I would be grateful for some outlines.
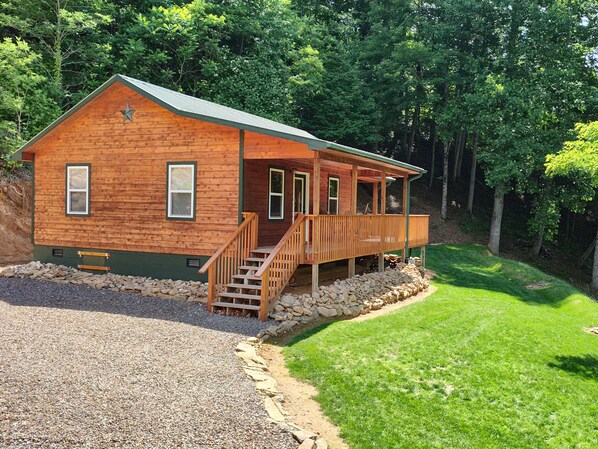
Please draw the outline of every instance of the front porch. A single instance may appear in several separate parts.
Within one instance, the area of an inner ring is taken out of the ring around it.
[[[364,154],[356,154],[328,148],[324,150],[294,149],[289,152],[290,158],[283,158],[285,151],[257,145],[246,137],[242,174],[242,190],[239,204],[243,206],[239,227],[201,269],[200,273],[208,273],[208,308],[248,314],[258,313],[262,320],[266,319],[272,302],[282,291],[300,265],[311,265],[312,291],[317,291],[319,284],[319,265],[340,260],[348,260],[347,276],[355,275],[355,258],[378,254],[380,270],[384,267],[383,253],[400,251],[404,256],[410,248],[423,247],[428,243],[428,215],[410,215],[409,193],[411,181],[422,176],[417,168],[381,157],[377,161]],[[391,182],[402,182],[401,213],[388,214],[387,185]],[[372,184],[371,196],[359,214],[357,196],[359,183]]]

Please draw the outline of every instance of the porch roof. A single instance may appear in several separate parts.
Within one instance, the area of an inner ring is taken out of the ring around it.
[[[116,74],[71,109],[61,116],[11,155],[12,160],[23,160],[23,153],[57,126],[88,103],[113,84],[118,82],[178,115],[282,138],[303,143],[311,150],[331,150],[336,153],[341,153],[352,158],[356,157],[375,161],[393,166],[412,173],[425,173],[424,169],[380,155],[332,142],[320,139],[306,131],[255,115],[184,94],[123,75]]]

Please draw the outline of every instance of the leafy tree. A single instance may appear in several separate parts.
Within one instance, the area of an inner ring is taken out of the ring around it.
[[[27,43],[18,39],[5,38],[0,44],[0,165],[8,164],[2,157],[10,154],[53,119],[57,114],[57,106],[47,97],[45,78],[38,73],[40,55],[32,51]]]
[[[48,80],[52,97],[66,109],[71,106],[94,87],[107,78],[110,46],[109,35],[105,27],[111,22],[111,5],[105,0],[5,0],[0,18],[0,29],[5,36],[18,36],[27,41],[34,51],[41,54],[45,71],[44,75]]]
[[[546,173],[550,176],[565,176],[573,180],[577,183],[585,183],[594,189],[598,189],[598,121],[585,124],[576,124],[577,139],[565,142],[562,150],[556,154],[548,155],[546,159]],[[592,286],[594,290],[598,291],[598,247],[594,251],[594,257],[592,281]],[[586,189],[581,191],[578,199],[582,201],[588,202],[592,200],[596,192],[596,190]],[[596,238],[598,242],[598,229],[597,227]]]

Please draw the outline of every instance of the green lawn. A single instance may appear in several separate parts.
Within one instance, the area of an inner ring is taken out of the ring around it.
[[[327,416],[340,426],[343,437],[352,448],[441,448],[445,449],[484,448],[598,448],[598,337],[582,331],[584,327],[598,326],[598,305],[562,281],[550,277],[524,264],[489,256],[483,246],[436,246],[428,248],[428,267],[438,273],[433,283],[439,290],[425,300],[383,317],[363,322],[339,322],[316,329],[293,341],[285,350],[288,365],[294,375],[316,386],[320,392],[317,398]],[[542,280],[551,282],[548,286],[533,291],[524,287]]]

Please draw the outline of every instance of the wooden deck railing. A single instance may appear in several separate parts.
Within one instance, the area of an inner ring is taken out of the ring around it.
[[[214,254],[202,267],[199,271],[200,275],[208,271],[208,310],[212,312],[212,304],[217,296],[227,283],[231,282],[232,276],[238,272],[239,267],[242,263],[249,255],[251,251],[257,248],[258,242],[258,214],[251,212],[243,212],[244,220],[233,234]]]
[[[324,263],[332,261],[404,249],[406,238],[406,217],[401,215],[306,215],[311,233],[311,246],[307,249],[306,261],[310,263]],[[418,215],[411,215],[409,226],[409,247],[424,246],[428,241],[428,216]]]
[[[409,226],[409,247],[413,248],[425,246],[429,243],[429,215],[410,215]]]
[[[269,306],[271,302],[284,288],[299,265],[304,262],[305,246],[305,215],[299,214],[292,225],[288,230],[256,273],[256,277],[261,277],[261,287],[260,320],[266,321],[269,310]]]

